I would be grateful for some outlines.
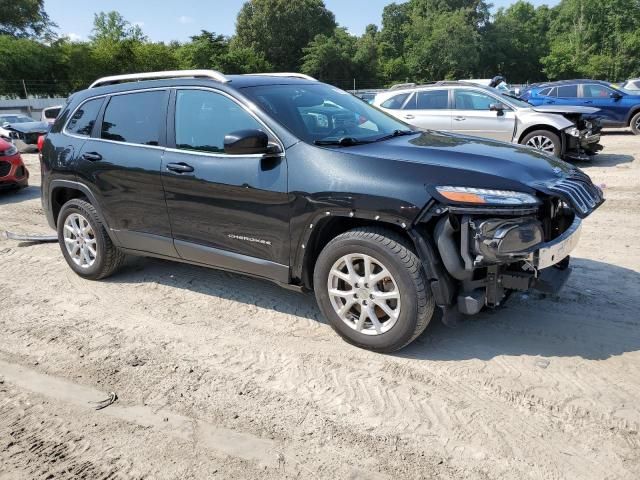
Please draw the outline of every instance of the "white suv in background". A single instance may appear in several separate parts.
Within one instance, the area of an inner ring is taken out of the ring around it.
[[[600,126],[594,115],[598,112],[597,108],[549,105],[535,107],[517,98],[494,89],[467,82],[450,81],[419,86],[406,85],[378,94],[374,100],[373,105],[406,122],[420,128],[453,132],[526,145],[562,158],[580,160],[588,160],[603,147],[599,146]]]

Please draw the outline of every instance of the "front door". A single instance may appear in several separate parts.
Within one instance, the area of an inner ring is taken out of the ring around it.
[[[580,103],[585,106],[599,108],[598,115],[603,117],[604,123],[613,124],[625,122],[628,111],[628,106],[625,106],[621,100],[622,94],[599,84],[584,84],[582,87],[582,94],[580,99]]]
[[[230,133],[250,129],[259,129],[268,134],[272,142],[279,143],[271,132],[252,114],[235,100],[221,92],[196,88],[176,90],[171,101],[174,114],[169,116],[169,142],[174,148],[167,149],[162,162],[162,175],[175,246],[180,256],[187,260],[271,278],[286,282],[288,278],[290,200],[287,191],[287,167],[284,155],[229,155],[224,152],[224,136]]]
[[[491,111],[489,105],[501,103],[499,99],[480,91],[461,89],[454,89],[454,107],[452,119],[452,131],[469,135],[494,139],[508,142],[512,141],[515,125],[515,112],[505,105],[503,112]]]

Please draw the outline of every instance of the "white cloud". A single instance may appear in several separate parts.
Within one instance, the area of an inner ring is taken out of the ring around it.
[[[64,35],[68,38],[69,38],[70,41],[82,41],[84,36],[71,32]]]
[[[191,17],[183,15],[183,16],[178,17],[178,22],[181,24],[189,24],[194,22],[194,19]]]

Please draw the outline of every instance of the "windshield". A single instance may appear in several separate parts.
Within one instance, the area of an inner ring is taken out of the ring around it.
[[[365,102],[342,90],[325,84],[316,84],[312,85],[272,85],[246,88],[242,91],[256,104],[300,139],[308,143],[329,143],[347,138],[350,142],[343,142],[339,144],[345,146],[358,143],[379,140],[412,129],[406,124],[401,122],[369,105]]]
[[[22,123],[33,122],[36,120],[34,120],[29,117],[22,115],[1,115],[0,118],[0,124],[3,123]]]

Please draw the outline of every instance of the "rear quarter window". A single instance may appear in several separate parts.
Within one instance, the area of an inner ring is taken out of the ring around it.
[[[90,136],[104,99],[101,98],[90,100],[85,102],[80,107],[76,109],[66,126],[66,131],[69,133],[82,136]]]

